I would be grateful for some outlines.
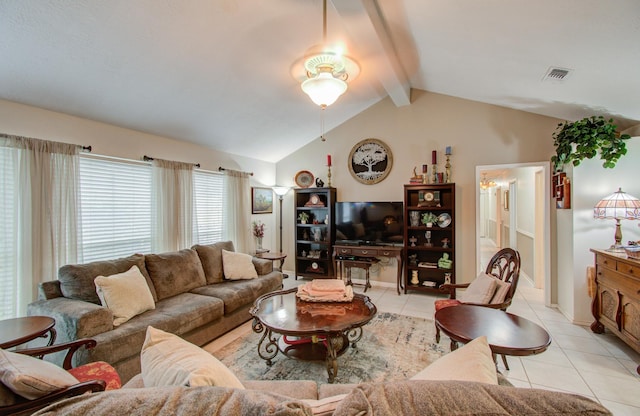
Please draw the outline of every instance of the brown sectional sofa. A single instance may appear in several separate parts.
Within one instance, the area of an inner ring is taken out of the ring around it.
[[[98,345],[92,349],[79,351],[74,357],[74,366],[93,361],[106,361],[115,367],[124,383],[140,372],[140,354],[148,325],[177,335],[199,346],[207,343],[250,319],[249,309],[258,296],[282,288],[282,273],[273,270],[271,261],[254,258],[253,263],[258,274],[255,279],[230,281],[223,278],[222,249],[234,251],[233,243],[228,241],[209,245],[197,245],[189,249],[160,254],[134,255],[116,260],[102,261],[79,265],[67,265],[60,268],[58,280],[42,283],[39,292],[39,300],[28,305],[28,315],[46,315],[56,319],[57,343],[83,338],[94,338]],[[125,272],[134,265],[138,266],[148,285],[155,302],[155,309],[147,311],[116,327],[113,326],[113,313],[101,305],[93,280],[100,275],[106,276]]]

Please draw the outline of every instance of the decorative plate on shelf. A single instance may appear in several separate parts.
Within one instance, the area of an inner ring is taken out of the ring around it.
[[[303,170],[298,172],[295,176],[294,180],[297,185],[302,188],[307,188],[311,186],[314,182],[314,175],[310,172],[306,170]]]
[[[437,221],[437,225],[442,228],[444,228],[450,225],[452,220],[451,221],[451,217],[448,213],[444,213],[439,215]]]

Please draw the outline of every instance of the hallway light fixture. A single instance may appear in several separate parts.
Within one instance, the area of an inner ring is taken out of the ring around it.
[[[309,96],[312,101],[323,109],[332,104],[347,90],[347,79],[349,79],[348,67],[358,67],[356,63],[351,59],[341,54],[329,49],[326,42],[327,30],[327,1],[323,0],[323,36],[319,51],[317,47],[310,49],[315,51],[305,55],[304,63],[307,79],[301,83],[302,90]],[[356,76],[358,71],[351,78]]]
[[[616,219],[616,230],[614,235],[615,243],[606,251],[624,251],[622,247],[622,236],[620,219],[640,219],[640,199],[623,192],[620,187],[618,191],[600,200],[594,207],[594,218],[603,219]]]
[[[495,181],[491,180],[486,178],[486,173],[483,173],[483,176],[480,182],[479,183],[480,188],[484,190],[488,189],[497,185]]]

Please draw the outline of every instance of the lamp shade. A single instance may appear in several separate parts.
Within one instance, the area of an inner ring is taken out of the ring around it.
[[[290,188],[289,187],[281,186],[275,186],[271,189],[279,196],[283,196],[287,194]]]
[[[323,72],[318,73],[316,77],[305,80],[301,85],[302,90],[309,96],[314,103],[322,107],[328,106],[334,103],[347,89],[347,83],[340,79],[334,77],[331,72]]]
[[[640,219],[640,200],[624,192],[623,192],[620,187],[618,191],[600,200],[594,207],[594,218],[605,219]]]

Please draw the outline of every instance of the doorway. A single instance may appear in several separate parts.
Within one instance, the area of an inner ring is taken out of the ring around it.
[[[476,171],[476,258],[478,271],[483,270],[492,254],[502,248],[509,247],[519,251],[522,259],[521,270],[521,281],[528,281],[531,286],[544,291],[545,306],[551,306],[551,295],[550,236],[550,193],[545,191],[549,188],[549,162],[477,166]],[[485,180],[481,187],[481,179]]]

